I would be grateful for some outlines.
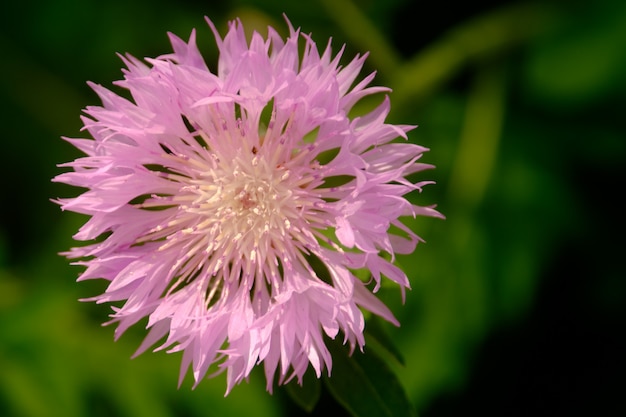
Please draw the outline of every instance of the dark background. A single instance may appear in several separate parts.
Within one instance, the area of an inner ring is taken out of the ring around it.
[[[272,396],[265,393],[261,372],[224,399],[224,377],[205,381],[193,392],[188,378],[179,391],[176,386],[180,357],[159,352],[128,360],[145,332],[137,327],[114,344],[112,327],[101,327],[109,308],[76,301],[104,290],[102,282],[74,283],[78,270],[56,254],[72,246],[71,236],[85,219],[59,210],[49,199],[76,195],[77,191],[49,181],[62,170],[55,165],[79,156],[60,136],[80,137],[80,110],[99,101],[84,83],[89,80],[108,86],[122,76],[116,52],[151,57],[170,52],[166,30],[185,38],[197,27],[199,45],[212,69],[218,53],[202,16],[208,15],[225,34],[227,20],[239,16],[247,29],[257,28],[263,35],[268,23],[286,35],[283,12],[323,47],[330,36],[336,51],[346,42],[345,62],[357,53],[371,51],[365,71],[379,70],[375,83],[393,87],[391,122],[419,125],[409,139],[432,149],[423,160],[438,167],[422,176],[437,181],[416,199],[421,204],[437,204],[448,220],[419,219],[408,223],[429,243],[419,246],[414,255],[399,260],[414,286],[403,306],[394,286],[384,288],[381,295],[392,307],[403,326],[387,329],[404,355],[406,366],[393,365],[420,416],[626,415],[623,336],[626,323],[623,195],[626,160],[626,3],[618,0],[521,2],[433,2],[394,0],[284,2],[258,0],[215,2],[33,0],[0,5],[0,98],[2,123],[0,249],[0,416],[149,416],[304,415],[280,389]],[[340,406],[325,392],[313,415],[324,415]]]

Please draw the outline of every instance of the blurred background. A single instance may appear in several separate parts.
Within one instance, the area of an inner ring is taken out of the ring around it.
[[[403,306],[397,289],[390,286],[381,291],[403,326],[386,328],[406,360],[394,368],[420,416],[626,415],[624,340],[626,317],[623,202],[626,159],[626,2],[618,0],[518,2],[486,0],[459,3],[400,0],[317,0],[287,3],[277,0],[191,1],[148,1],[28,0],[0,5],[0,99],[2,120],[0,250],[0,416],[306,416],[281,390],[267,395],[261,371],[224,398],[225,378],[208,379],[192,392],[190,377],[176,390],[180,355],[151,352],[130,360],[145,331],[134,328],[114,344],[112,327],[100,327],[110,308],[76,301],[103,291],[103,282],[74,283],[79,271],[56,254],[72,246],[71,236],[86,219],[61,210],[48,199],[75,195],[78,191],[49,181],[62,170],[55,166],[80,155],[59,136],[81,137],[79,115],[83,107],[100,103],[84,82],[89,80],[109,86],[122,75],[116,52],[151,58],[171,51],[166,30],[187,38],[192,28],[198,29],[198,43],[213,70],[218,53],[202,16],[209,16],[225,34],[227,20],[239,16],[246,27],[265,34],[268,23],[286,35],[282,12],[322,47],[331,36],[335,51],[346,42],[345,62],[359,52],[371,51],[363,74],[378,70],[376,84],[393,87],[391,122],[419,125],[409,139],[432,149],[423,160],[438,167],[419,177],[437,181],[415,200],[421,204],[437,204],[448,220],[418,219],[409,223],[428,242],[400,261],[414,286]],[[344,412],[325,391],[312,415]]]

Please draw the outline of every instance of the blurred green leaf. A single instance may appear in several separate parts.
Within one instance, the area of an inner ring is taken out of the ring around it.
[[[366,322],[365,336],[367,345],[372,348],[381,356],[388,355],[401,365],[405,365],[405,361],[402,354],[386,331],[383,326],[382,319],[376,316],[371,316]]]
[[[34,289],[23,288],[24,278],[0,273],[0,289],[8,290],[5,294],[15,297],[10,304],[4,301],[0,303],[0,374],[0,416],[51,417],[61,415],[65,417],[100,416],[106,417],[147,415],[155,417],[171,417],[183,414],[191,417],[251,415],[273,417],[281,414],[275,399],[266,393],[262,378],[253,373],[248,384],[242,384],[224,399],[225,375],[204,381],[199,387],[192,391],[186,382],[180,390],[175,390],[181,357],[176,354],[169,355],[163,352],[144,354],[133,360],[129,359],[144,334],[142,329],[133,328],[117,342],[113,342],[113,330],[109,327],[103,328],[87,316],[86,312],[92,305],[78,302],[77,287],[68,288],[63,285],[52,286],[43,284]]]
[[[451,204],[450,222],[459,222],[454,238],[456,249],[462,252],[467,250],[467,243],[474,221],[473,216],[475,211],[483,202],[497,160],[506,110],[506,76],[505,71],[500,64],[487,64],[478,68],[468,94],[463,126],[456,149],[454,164],[449,175],[448,190],[448,200]]]
[[[299,384],[294,380],[285,386],[286,392],[295,403],[307,412],[311,413],[319,400],[321,393],[321,382],[313,373],[310,367],[304,375],[302,385]]]
[[[369,351],[365,354],[357,352],[350,356],[347,347],[342,345],[339,340],[329,341],[328,346],[333,358],[333,369],[331,377],[325,377],[325,383],[331,393],[339,403],[343,405],[354,417],[401,417],[416,416],[415,410],[395,374],[382,359],[373,352]]]

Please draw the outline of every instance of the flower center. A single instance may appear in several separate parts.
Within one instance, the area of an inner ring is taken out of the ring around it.
[[[272,167],[255,156],[246,161],[240,158],[208,167],[195,179],[191,181],[194,185],[191,189],[195,196],[194,203],[187,208],[187,212],[201,220],[198,225],[202,232],[207,233],[206,237],[218,240],[232,240],[237,242],[245,238],[251,245],[258,245],[267,234],[283,237],[291,223],[289,219],[295,217],[299,204],[299,198],[293,198],[292,185],[289,180],[289,172],[284,168]]]
[[[170,216],[136,242],[140,244],[149,241],[159,242],[159,251],[172,250],[177,253],[176,262],[172,269],[170,293],[198,279],[206,290],[207,308],[218,298],[223,285],[234,280],[258,281],[258,288],[267,283],[282,280],[283,274],[295,262],[307,264],[303,254],[318,246],[319,231],[327,225],[320,216],[319,205],[323,203],[318,187],[322,182],[316,172],[319,168],[318,164],[304,162],[308,148],[286,161],[277,157],[272,147],[244,153],[240,148],[231,154],[207,150],[184,157],[168,154],[180,169],[166,173],[167,178],[178,184],[178,189],[168,197],[152,197],[139,206],[146,208],[166,207]]]
[[[256,208],[257,202],[257,196],[252,192],[245,189],[242,189],[235,198],[235,199],[239,201],[242,210],[248,210],[252,208]]]

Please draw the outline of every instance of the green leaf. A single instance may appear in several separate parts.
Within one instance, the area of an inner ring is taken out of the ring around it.
[[[366,341],[367,345],[371,347],[382,356],[386,355],[390,356],[401,365],[405,366],[405,361],[403,356],[385,330],[382,321],[379,317],[373,316],[367,320],[365,332]]]
[[[329,391],[340,404],[355,417],[391,417],[400,416],[404,417],[417,415],[415,409],[409,401],[404,390],[395,374],[381,358],[371,351],[364,354],[357,352],[350,356],[347,348],[337,340],[327,343],[333,358],[332,378],[325,377],[325,382]]]
[[[315,407],[321,395],[321,382],[313,373],[312,369],[310,367],[304,375],[302,385],[298,384],[295,380],[286,385],[285,389],[287,393],[294,402],[304,410],[309,413],[311,413]]]

